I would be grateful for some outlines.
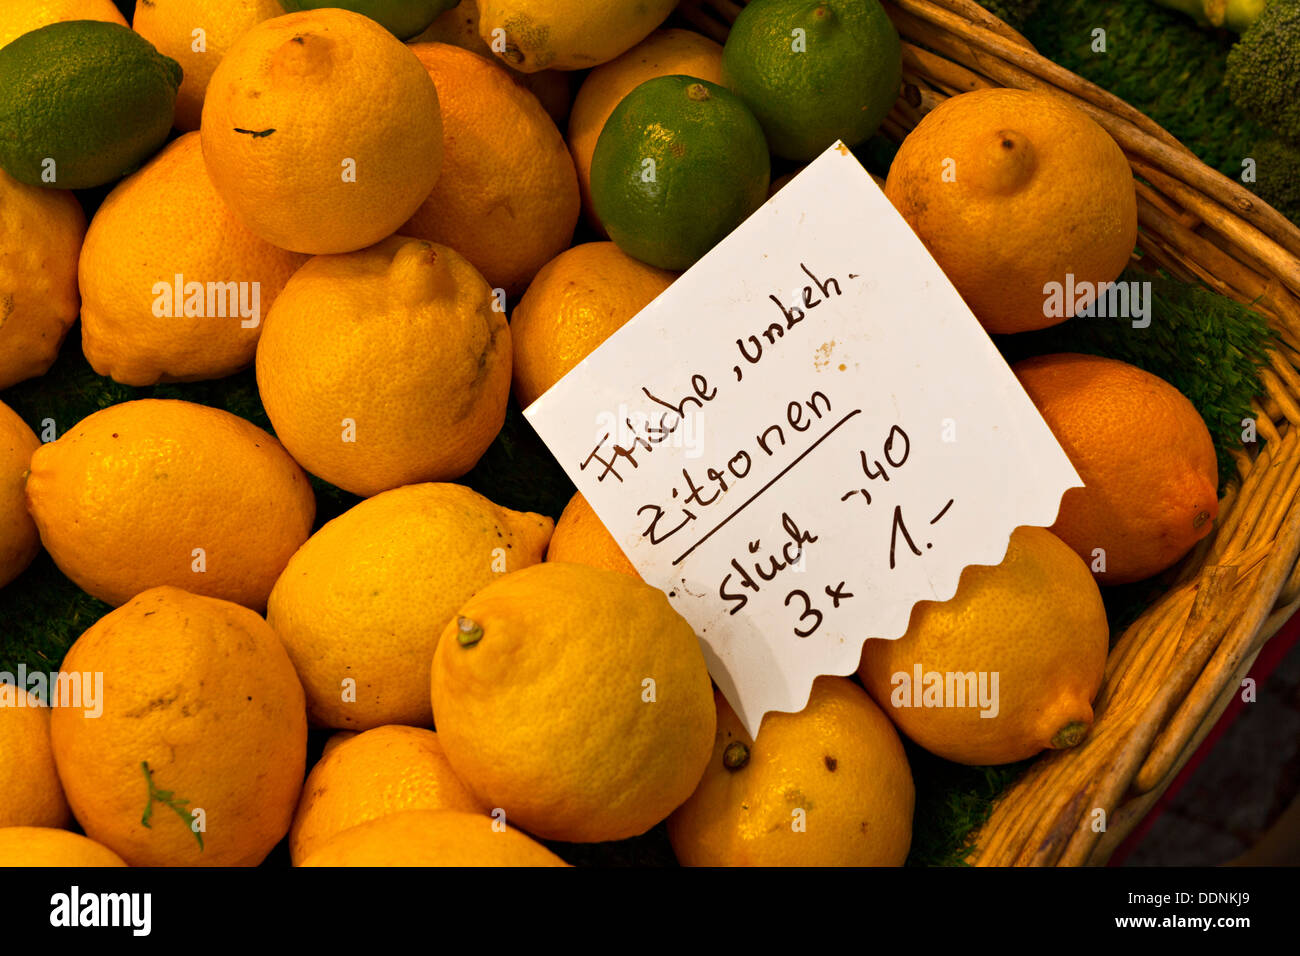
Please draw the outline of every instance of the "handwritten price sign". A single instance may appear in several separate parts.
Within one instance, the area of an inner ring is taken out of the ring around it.
[[[661,588],[697,631],[714,678],[752,735],[766,712],[802,710],[816,676],[855,671],[864,639],[901,637],[916,601],[950,599],[967,564],[999,564],[1015,526],[1052,524],[1063,492],[1082,482],[987,336],[917,238],[850,153],[833,146],[524,413],[647,581]]]

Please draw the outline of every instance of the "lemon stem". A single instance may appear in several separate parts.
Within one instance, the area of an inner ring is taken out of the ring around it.
[[[1075,746],[1082,741],[1088,731],[1088,725],[1080,721],[1072,721],[1061,728],[1051,740],[1051,748],[1056,749],[1067,749]]]
[[[743,742],[733,741],[724,749],[723,758],[723,764],[728,770],[735,771],[745,766],[748,761],[750,754],[749,748]]]
[[[482,638],[484,634],[482,626],[472,620],[462,616],[458,618],[457,641],[461,647],[470,647],[478,643]]]

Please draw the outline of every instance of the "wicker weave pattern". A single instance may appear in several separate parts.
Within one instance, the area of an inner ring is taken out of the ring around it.
[[[1111,651],[1090,736],[1075,749],[1046,753],[1002,796],[972,846],[971,862],[977,865],[1077,865],[1102,863],[1173,779],[1230,701],[1262,646],[1300,605],[1300,437],[1300,230],[1238,183],[1205,166],[1170,134],[1118,98],[1040,56],[1022,36],[970,0],[887,0],[884,5],[903,39],[904,89],[881,131],[899,141],[940,101],[966,91],[999,86],[1041,91],[1065,97],[1106,128],[1123,149],[1134,171],[1138,196],[1140,257],[1185,281],[1196,282],[1260,311],[1282,339],[1262,377],[1265,392],[1254,404],[1259,441],[1236,452],[1237,476],[1222,492],[1218,527],[1181,563],[1173,587],[1125,631]],[[743,5],[727,0],[684,0],[678,13],[699,30],[722,42]]]

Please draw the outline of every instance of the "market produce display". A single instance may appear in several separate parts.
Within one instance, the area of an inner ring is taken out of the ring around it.
[[[879,133],[899,97],[904,58],[897,29],[879,0],[750,0],[722,45],[673,16],[676,0],[240,0],[140,0],[129,23],[105,0],[0,1],[0,618],[0,866],[550,866],[611,864],[886,866],[961,862],[993,796],[1036,755],[1086,740],[1111,640],[1214,528],[1271,336],[1261,315],[1135,263],[1140,198],[1125,151],[1089,113],[1045,93],[987,88],[947,98],[895,147]],[[1067,492],[1053,526],[1017,528],[999,565],[969,567],[951,601],[918,603],[901,639],[868,641],[855,674],[819,677],[802,712],[769,714],[752,737],[712,680],[698,634],[641,574],[519,415],[837,140],[856,152],[994,341],[1087,486]],[[1229,60],[1227,90],[1245,109],[1276,114],[1277,132],[1295,140],[1292,0],[1275,0],[1226,24],[1245,33]],[[1067,275],[1083,284],[1150,282],[1163,313],[1147,336],[1044,294]],[[897,675],[928,672],[1000,674],[993,714],[900,701]],[[12,683],[19,669],[85,675],[87,707],[59,706]]]

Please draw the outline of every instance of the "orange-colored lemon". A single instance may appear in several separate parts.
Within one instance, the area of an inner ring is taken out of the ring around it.
[[[514,394],[522,408],[532,403],[602,342],[670,286],[676,274],[644,264],[621,251],[612,241],[581,244],[561,253],[539,272],[511,316],[511,331],[514,351]]]
[[[1048,285],[1111,282],[1120,275],[1133,251],[1137,234],[1136,195],[1132,172],[1122,150],[1101,126],[1063,98],[1045,93],[999,88],[956,95],[929,112],[903,142],[890,168],[885,191],[988,331],[1006,334],[1056,325],[1075,314],[1074,300],[1054,315]]]
[[[189,133],[174,141],[144,167],[117,186],[99,208],[86,235],[79,266],[83,351],[96,372],[139,387],[165,381],[218,378],[252,364],[263,318],[287,280],[308,257],[272,246],[249,231],[220,200],[205,168],[198,133]]]
[[[388,814],[408,810],[452,810],[478,814],[486,810],[452,771],[434,731],[398,725],[388,725],[368,730],[337,745],[314,766],[306,781],[290,833],[290,853],[295,865],[308,858],[315,850],[345,830]]]
[[[410,46],[437,85],[445,130],[442,173],[432,192],[400,232],[453,247],[478,269],[490,285],[512,295],[522,291],[545,263],[569,246],[579,214],[579,195],[573,163],[560,133],[535,96],[514,82],[503,67],[479,55],[442,42]]]
[[[455,771],[486,806],[503,809],[509,820],[543,838],[579,842],[616,840],[644,833],[682,803],[696,787],[711,749],[716,719],[707,669],[700,645],[690,625],[671,607],[665,593],[627,575],[576,564],[544,563],[502,577],[467,600],[440,638],[432,669],[431,696],[440,741]]]
[[[281,442],[309,472],[363,497],[415,482],[450,480],[469,472],[496,437],[504,422],[510,389],[511,341],[509,326],[490,287],[466,259],[451,248],[397,235],[368,249],[350,254],[314,257],[291,277],[267,317],[255,359],[261,400]]]
[[[410,49],[374,20],[346,10],[325,8],[284,15],[260,22],[238,38],[212,73],[202,111],[201,132],[204,158],[218,193],[255,234],[277,246],[306,254],[339,253],[364,248],[394,233],[428,196],[439,176],[443,133],[436,88]]]
[[[693,866],[899,866],[905,861],[911,842],[915,788],[900,738],[882,710],[852,680],[825,675],[815,680],[807,706],[798,713],[771,712],[764,716],[756,741],[750,737],[720,692],[715,694],[719,722],[712,754],[701,783],[689,800],[669,818],[669,835],[679,862]]]
[[[624,97],[643,82],[656,77],[679,74],[722,84],[722,46],[707,37],[689,30],[671,28],[655,31],[634,47],[615,59],[592,70],[583,82],[574,101],[568,127],[568,141],[577,171],[584,211],[593,228],[602,229],[591,202],[590,177],[592,156],[600,133],[613,110]]]
[[[521,832],[508,826],[500,829],[489,816],[446,810],[409,810],[383,816],[339,833],[299,864],[306,867],[563,867],[569,864]]]
[[[288,831],[304,774],[307,729],[303,693],[289,658],[271,628],[257,613],[238,605],[161,586],[145,592],[99,620],[74,643],[62,664],[65,671],[103,675],[102,714],[63,705],[54,709],[51,730],[55,760],[73,812],[89,837],[104,844],[133,866],[243,866],[259,864]]]
[[[0,390],[46,372],[55,360],[66,333],[78,316],[77,264],[87,223],[81,206],[73,192],[23,184],[0,169]]]
[[[198,130],[206,90],[217,65],[236,40],[259,22],[285,14],[278,0],[146,0],[136,4],[131,27],[164,54],[177,61],[183,69],[183,78],[176,99],[174,126],[183,131]]]
[[[56,441],[40,446],[33,455],[26,489],[27,503],[44,545],[60,569],[84,590],[110,604],[119,605],[148,588],[168,584],[261,610],[281,570],[311,532],[316,504],[306,475],[272,436],[244,419],[221,410],[184,401],[144,399],[111,406],[85,418]]]
[[[292,557],[271,595],[266,616],[284,642],[304,683],[311,720],[324,726],[364,729],[394,724],[431,725],[429,670],[439,635],[463,601],[502,575],[541,561],[553,527],[550,517],[505,509],[460,484],[429,483],[404,486],[367,499],[325,525]]]
[[[40,441],[23,419],[0,401],[0,588],[9,583],[27,567],[39,551],[40,541],[36,526],[27,510],[24,490],[32,455],[40,445]]]
[[[569,501],[557,522],[547,550],[547,560],[583,564],[640,577],[638,572],[582,494],[578,491]]]
[[[0,820],[0,827],[64,827],[71,821],[71,814],[58,777],[50,741],[50,708],[28,690],[11,683],[0,682]]]
[[[1053,531],[1079,554],[1103,584],[1123,583],[1147,578],[1173,565],[1212,530],[1219,510],[1217,461],[1213,441],[1203,420],[1192,403],[1168,382],[1127,363],[1102,357],[1065,353],[1022,360],[1013,369],[1086,486],[1065,491]]]
[[[126,862],[108,848],[84,836],[62,829],[22,826],[0,827],[0,868],[61,867],[127,867]]]
[[[448,43],[490,58],[495,58],[491,49],[479,34],[479,16],[476,0],[462,0],[456,6],[439,16],[424,32],[408,41],[413,44],[430,43]],[[542,70],[532,73],[521,73],[513,69],[503,60],[496,60],[508,69],[512,79],[535,95],[556,123],[562,123],[568,114],[570,106],[570,73],[557,70]]]
[[[979,765],[1000,764],[1025,759],[1047,748],[1075,746],[1086,734],[1093,720],[1092,703],[1102,680],[1110,637],[1100,592],[1087,567],[1069,547],[1045,528],[1019,527],[1012,533],[1005,557],[998,566],[968,566],[962,572],[956,593],[948,602],[925,601],[914,605],[906,634],[897,640],[872,639],[865,642],[859,672],[864,685],[903,733],[930,752],[959,763]]]

